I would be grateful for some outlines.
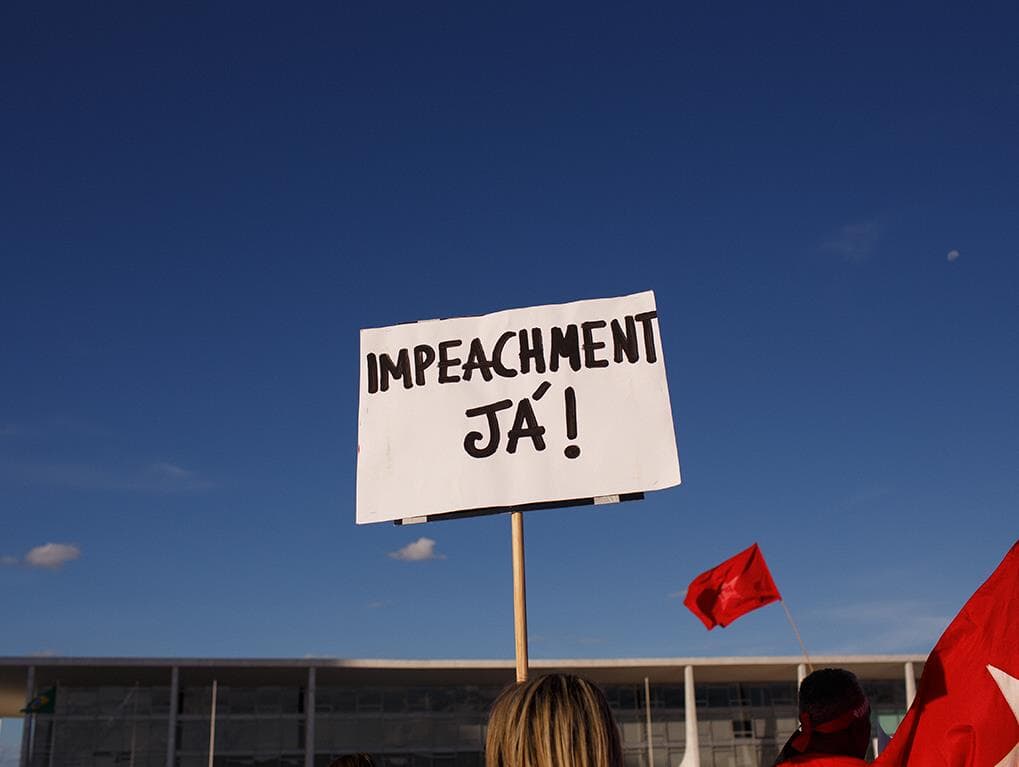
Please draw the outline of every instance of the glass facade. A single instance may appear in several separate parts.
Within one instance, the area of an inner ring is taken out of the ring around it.
[[[169,687],[139,687],[104,686],[100,687],[68,687],[59,689],[54,714],[39,714],[34,717],[30,741],[33,767],[54,767],[58,765],[108,767],[127,765],[134,767],[164,767],[166,758],[170,691]]]
[[[219,685],[216,695],[215,767],[301,767],[304,762],[306,723],[304,707],[305,694],[303,688],[280,686],[248,687],[232,687]],[[181,689],[177,721],[177,767],[207,767],[210,731],[212,688],[208,687],[185,687]]]
[[[396,687],[318,687],[316,694],[316,750],[315,767],[325,767],[337,755],[365,750],[376,756],[380,767],[480,767],[483,763],[484,730],[488,711],[501,688],[497,686],[462,686]]]
[[[889,736],[893,734],[907,711],[905,684],[884,680],[862,680],[862,684],[871,703],[872,711],[872,733],[876,736]]]
[[[695,684],[698,725],[698,743],[702,767],[765,767],[771,763],[795,722],[795,683],[756,684]],[[656,767],[678,767],[686,749],[684,694],[683,685],[651,685],[652,738]],[[647,748],[643,685],[605,689],[624,735],[624,756],[628,766],[647,767]]]
[[[486,719],[500,686],[448,685],[417,686],[325,685],[316,687],[314,718],[314,767],[325,767],[338,755],[362,750],[375,755],[380,767],[482,767]],[[36,714],[30,741],[30,767],[165,767],[171,707],[170,686],[61,686],[58,692],[54,714]],[[695,685],[701,767],[767,767],[796,726],[796,684],[792,681],[767,683],[711,683]],[[306,688],[294,685],[246,687],[217,684],[214,767],[304,767],[309,727]],[[206,767],[208,760],[212,687],[181,684],[176,702],[175,767]],[[654,767],[678,767],[686,747],[683,684],[651,684],[650,689]],[[644,684],[602,685],[619,724],[627,767],[649,767]],[[905,709],[905,691],[902,681],[865,681],[874,708],[875,724],[895,728]]]

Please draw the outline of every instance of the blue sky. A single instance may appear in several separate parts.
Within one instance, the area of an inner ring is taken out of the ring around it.
[[[1011,36],[1019,20],[1014,4],[976,9],[886,5],[694,8],[457,4],[225,4],[167,9],[112,3],[5,6],[0,12],[4,118],[0,125],[0,531],[1,655],[512,657],[509,518],[354,527],[358,328],[655,289],[685,484],[618,507],[540,512],[526,517],[531,649],[536,658],[795,653],[798,647],[777,605],[708,634],[677,597],[696,574],[757,540],[812,652],[924,652],[1016,538],[1019,455],[1019,62]],[[425,535],[441,557],[410,562],[387,556]]]

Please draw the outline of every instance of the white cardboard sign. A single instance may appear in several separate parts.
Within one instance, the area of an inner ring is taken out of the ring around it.
[[[509,310],[477,317],[436,320],[361,331],[356,522],[360,524],[434,515],[457,511],[597,497],[660,489],[680,484],[679,464],[654,296],[651,291],[628,296]]]

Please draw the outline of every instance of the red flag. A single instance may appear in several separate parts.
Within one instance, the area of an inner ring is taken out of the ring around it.
[[[749,611],[782,599],[758,546],[755,542],[752,546],[717,566],[697,576],[689,585],[684,603],[705,625],[709,631],[717,625],[725,626]]]
[[[1019,545],[1018,541],[991,576],[967,602],[939,640],[927,659],[914,702],[887,747],[874,763],[875,767],[987,767],[1019,767],[1019,595]]]

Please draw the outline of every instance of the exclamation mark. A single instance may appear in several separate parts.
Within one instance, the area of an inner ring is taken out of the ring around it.
[[[567,438],[574,441],[577,437],[576,398],[574,389],[568,386],[565,390],[566,426],[567,430]],[[571,444],[565,448],[564,453],[567,458],[572,459],[579,457],[581,450],[579,446]]]

